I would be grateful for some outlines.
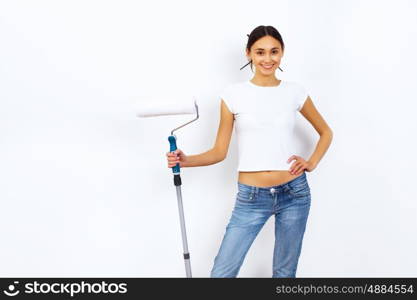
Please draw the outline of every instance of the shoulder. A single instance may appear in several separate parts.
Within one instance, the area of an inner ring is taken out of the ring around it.
[[[220,92],[220,98],[224,101],[228,108],[230,112],[235,113],[235,106],[237,103],[237,99],[240,99],[242,95],[244,88],[245,82],[244,82],[238,81],[240,82],[234,82],[230,83],[222,88]]]
[[[233,82],[226,85],[220,90],[220,96],[223,100],[227,101],[225,100],[233,101],[233,99],[241,97],[242,93],[244,94],[245,86],[245,82],[244,82],[238,81],[240,82]]]
[[[307,97],[308,93],[308,91],[302,83],[295,81],[288,81],[287,84],[287,88],[289,91],[290,95],[291,95],[298,101],[302,101]]]

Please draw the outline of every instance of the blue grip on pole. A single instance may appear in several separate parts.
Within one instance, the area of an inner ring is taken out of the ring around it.
[[[168,140],[170,144],[170,152],[177,150],[176,139],[176,137],[172,135],[168,137]],[[173,173],[179,173],[180,171],[180,166],[178,162],[172,169]]]

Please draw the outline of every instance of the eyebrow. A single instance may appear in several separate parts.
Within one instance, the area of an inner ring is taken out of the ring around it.
[[[257,48],[254,50],[266,50],[262,48],[261,48]],[[277,47],[273,47],[275,48],[271,48],[271,50],[278,49],[280,48]]]

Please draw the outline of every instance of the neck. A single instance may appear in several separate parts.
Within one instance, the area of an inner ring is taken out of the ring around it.
[[[251,80],[251,82],[257,85],[262,86],[275,86],[279,84],[280,82],[281,81],[274,76],[275,75],[271,76],[255,75]]]

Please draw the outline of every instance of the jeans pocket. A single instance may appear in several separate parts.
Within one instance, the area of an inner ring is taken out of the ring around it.
[[[307,181],[303,181],[303,182],[295,184],[290,186],[289,192],[293,197],[298,198],[309,196],[310,196],[310,189],[308,184]]]
[[[255,197],[254,198],[254,193],[248,190],[239,190],[237,193],[236,199],[240,202],[248,203],[253,202]]]

